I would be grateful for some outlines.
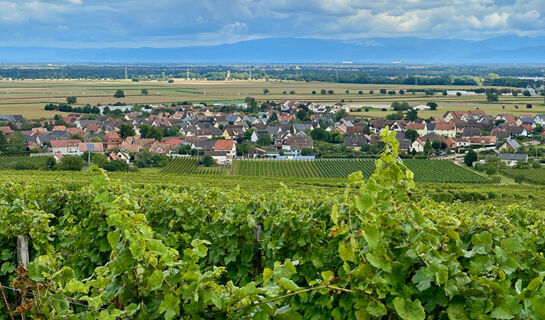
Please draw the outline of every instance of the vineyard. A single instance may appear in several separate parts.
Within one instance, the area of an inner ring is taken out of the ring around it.
[[[369,177],[375,169],[374,160],[368,159],[322,159],[318,160],[249,160],[235,161],[233,171],[235,175],[250,176],[278,176],[301,177],[319,177],[346,178],[350,174],[357,171],[361,171],[365,177]],[[463,183],[487,183],[489,180],[477,174],[463,168],[447,160],[430,160],[411,159],[402,161],[414,173],[416,182],[441,182],[450,183],[454,182]]]
[[[164,173],[193,174],[202,174],[219,175],[226,174],[228,170],[223,168],[213,167],[204,167],[199,165],[200,158],[194,157],[185,157],[181,158],[175,158],[160,172]]]
[[[382,133],[389,150],[377,162],[375,171],[368,180],[358,173],[350,175],[344,195],[314,194],[282,187],[273,192],[257,193],[234,189],[193,186],[183,190],[150,184],[134,187],[107,176],[97,167],[82,175],[88,183],[68,187],[55,183],[19,184],[10,182],[0,187],[0,279],[5,296],[0,304],[0,319],[20,318],[39,319],[360,319],[545,319],[545,286],[543,282],[545,218],[541,212],[522,205],[494,206],[490,204],[468,206],[458,202],[441,204],[425,198],[415,200],[413,175],[397,158],[397,141],[394,134]],[[27,267],[17,266],[17,235],[26,235],[30,244],[30,262]]]
[[[0,159],[0,170],[4,170],[9,169],[11,170],[16,169],[41,169],[46,167],[49,157],[45,156],[34,157],[22,156],[2,156]]]
[[[313,178],[347,178],[352,172],[361,171],[365,177],[369,177],[375,169],[374,159],[330,159],[308,160],[235,160],[231,168],[206,168],[199,165],[199,158],[177,158],[172,161],[160,172],[164,173],[191,174],[229,174],[235,176],[251,176]],[[408,159],[403,162],[415,175],[416,182],[468,183],[489,183],[489,179],[461,167],[448,160],[432,160]]]

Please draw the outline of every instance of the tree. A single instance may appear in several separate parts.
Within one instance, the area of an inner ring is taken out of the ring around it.
[[[123,90],[117,90],[114,94],[114,98],[124,98],[125,96],[125,94]]]
[[[531,109],[533,107],[532,104],[527,104],[526,107],[527,109]]]
[[[69,171],[81,171],[83,167],[85,164],[84,160],[81,157],[77,156],[63,156],[60,163],[57,167],[58,170]]]
[[[416,130],[412,129],[407,129],[405,133],[406,138],[410,140],[412,144],[419,136],[418,132]]]
[[[462,96],[462,93],[460,92],[456,92],[456,96],[458,97]]]
[[[432,142],[432,148],[436,150],[438,150],[442,148],[442,144],[443,144],[441,140],[440,140],[437,139]]]
[[[343,109],[339,110],[335,115],[336,119],[336,121],[339,121],[343,118],[348,115],[346,111]]]
[[[473,149],[470,149],[466,154],[464,157],[464,163],[468,166],[470,167],[473,166],[473,163],[478,160],[478,157],[476,153]]]
[[[429,157],[431,153],[432,149],[432,146],[429,140],[430,139],[426,139],[426,141],[424,146],[424,150],[423,150],[425,155],[427,156],[425,157]]]
[[[333,95],[334,94],[334,90],[330,89],[328,90],[328,94]]]
[[[321,89],[320,92],[320,94],[325,95],[327,93],[326,89]]]
[[[8,148],[8,143],[6,138],[3,132],[4,131],[0,131],[0,152],[5,152]]]
[[[264,88],[263,90],[263,94],[266,95],[270,93],[270,90],[268,88]]]
[[[108,171],[118,171],[125,172],[130,171],[130,166],[125,161],[119,160],[113,160],[111,161],[107,161],[103,163],[102,168]]]
[[[210,167],[214,165],[215,165],[215,161],[212,156],[208,155],[204,155],[200,163],[206,167]]]
[[[363,90],[359,90],[358,93],[360,95],[364,94],[363,93]]]
[[[119,126],[119,135],[120,135],[122,139],[124,139],[130,136],[134,136],[135,135],[135,131],[132,125],[123,124]]]
[[[346,88],[345,92],[347,95],[351,92],[347,89]]]
[[[91,158],[92,163],[100,167],[103,167],[103,164],[108,161],[108,157],[105,154],[101,153],[92,153]],[[84,154],[84,156],[82,156],[83,159],[87,159]]]
[[[424,90],[425,95],[429,96],[433,96],[435,93],[436,92],[432,89],[425,89],[425,92]]]
[[[293,95],[297,93],[296,92],[295,90],[290,90],[289,94]]]
[[[311,120],[310,116],[310,112],[304,109],[300,109],[296,114],[296,118],[301,121],[309,121]]]
[[[514,180],[517,184],[522,184],[524,182],[525,178],[525,176],[520,174],[516,174],[518,175],[515,175]]]
[[[374,94],[374,90],[370,90],[369,93],[370,95]]]
[[[70,96],[66,98],[66,103],[69,104],[76,104],[77,102],[77,97],[73,96]]]
[[[278,121],[278,116],[276,112],[273,112],[271,116],[269,117],[268,122],[269,123]]]
[[[522,96],[529,97],[531,96],[531,92],[528,90],[523,90],[522,94],[524,95]]]
[[[312,94],[315,95],[316,94],[316,90],[312,90]]]
[[[75,140],[79,140],[83,142],[84,140],[84,138],[78,133],[71,135],[71,139]]]
[[[379,92],[381,94],[386,94],[387,92],[387,90],[385,89],[380,89]]]
[[[169,79],[168,82],[169,83],[174,83],[174,80],[173,79]]]
[[[486,94],[488,103],[489,102],[495,102],[499,101],[499,97],[497,93],[490,91],[489,90]]]
[[[16,133],[11,135],[9,141],[8,148],[8,152],[13,153],[23,153],[26,149],[27,146],[25,136],[18,132]]]
[[[435,102],[431,101],[426,104],[429,108],[430,106],[430,110],[437,110],[438,106],[439,105]]]
[[[149,93],[148,89],[142,89],[141,92],[142,95],[146,95],[146,97]]]
[[[310,132],[310,136],[311,136],[313,140],[320,141],[329,141],[330,139],[330,134],[325,129],[321,128],[316,128]]]
[[[258,138],[257,144],[261,146],[267,146],[271,144],[272,143],[272,139],[271,139],[270,135],[266,134],[260,134]]]
[[[101,142],[103,141],[98,137],[92,137],[90,140],[90,142],[94,143]]]

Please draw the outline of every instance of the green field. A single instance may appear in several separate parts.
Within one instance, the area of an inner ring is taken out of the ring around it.
[[[524,177],[523,182],[538,185],[545,185],[545,168],[541,168],[537,169],[527,168],[529,169],[502,169],[501,172],[504,175],[510,178],[515,178],[516,176],[520,176]]]
[[[368,112],[354,113],[363,116],[383,117],[389,112],[381,112],[380,108],[390,106],[393,101],[406,101],[412,105],[436,101],[439,105],[438,111],[425,111],[420,113],[421,117],[427,117],[441,115],[448,110],[466,110],[478,108],[490,114],[505,113],[544,113],[543,97],[525,97],[521,95],[517,97],[500,97],[500,102],[488,103],[485,96],[444,96],[440,95],[427,96],[422,93],[399,95],[392,96],[379,94],[380,88],[397,90],[414,88],[467,89],[472,86],[425,86],[403,85],[348,84],[334,83],[254,80],[254,81],[191,81],[176,79],[174,83],[163,81],[144,81],[135,83],[127,80],[23,80],[11,82],[0,82],[0,114],[20,114],[30,119],[37,119],[43,117],[52,117],[56,112],[43,110],[44,104],[65,102],[67,96],[76,96],[78,101],[77,106],[88,104],[95,105],[99,103],[103,105],[121,102],[128,104],[157,104],[189,101],[197,103],[238,102],[249,96],[254,97],[258,100],[288,100],[313,101],[325,104],[332,104],[343,101],[355,109],[367,106],[372,106],[379,109],[372,109]],[[125,90],[126,98],[114,99],[113,94],[118,89]],[[319,95],[321,89],[334,90],[335,94]],[[141,89],[148,89],[149,95],[141,95]],[[532,109],[525,109],[527,103],[534,104]],[[262,93],[265,88],[271,91],[267,94]],[[283,94],[293,90],[296,94]],[[375,94],[368,94],[371,89]],[[311,94],[315,90],[319,94]],[[364,94],[359,94],[360,89]],[[516,104],[519,108],[515,109]]]
[[[35,157],[21,156],[0,156],[0,170],[13,169],[41,169],[45,167],[49,158],[50,157],[44,156]]]
[[[94,168],[89,172],[0,171],[0,266],[4,305],[0,305],[0,319],[21,318],[38,319],[295,319],[394,319],[413,320],[436,319],[544,319],[545,285],[542,279],[545,223],[542,208],[532,204],[542,202],[544,186],[507,186],[428,183],[414,184],[408,171],[395,157],[383,156],[382,168],[374,172],[371,179],[343,179],[163,174],[154,172],[106,173]],[[28,267],[18,266],[18,235],[28,240],[30,253]],[[329,192],[318,183],[336,183],[337,192]],[[311,182],[313,186],[284,184]]]
[[[307,160],[235,160],[230,169],[216,168],[205,168],[199,165],[199,158],[177,158],[172,161],[161,172],[166,173],[191,174],[229,174],[233,176],[263,176],[267,177],[332,178],[346,178],[350,174],[357,171],[361,171],[365,177],[369,177],[375,168],[373,159],[329,159]],[[487,183],[489,180],[473,172],[463,168],[447,160],[430,160],[408,159],[403,161],[415,175],[415,181],[422,182],[467,183]]]

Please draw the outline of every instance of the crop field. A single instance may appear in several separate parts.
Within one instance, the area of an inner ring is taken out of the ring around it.
[[[356,115],[372,117],[384,117],[388,112],[379,111],[384,107],[389,107],[393,101],[406,101],[413,105],[435,101],[440,105],[437,111],[422,111],[419,116],[424,117],[441,115],[447,110],[468,110],[478,108],[492,114],[509,112],[517,114],[526,113],[544,113],[543,97],[500,97],[500,102],[488,103],[485,96],[427,96],[421,93],[390,96],[378,94],[381,88],[394,90],[416,88],[459,89],[471,88],[471,86],[431,86],[351,84],[312,82],[272,81],[257,80],[253,81],[203,81],[175,79],[174,84],[163,81],[154,81],[132,82],[128,80],[40,80],[0,81],[0,114],[21,114],[27,118],[34,119],[53,116],[56,112],[43,110],[44,105],[51,102],[58,103],[65,102],[67,96],[76,96],[78,101],[77,106],[88,104],[95,105],[99,103],[103,105],[119,102],[130,104],[154,104],[180,102],[230,103],[243,101],[245,97],[250,96],[260,100],[290,100],[313,101],[326,104],[332,104],[343,101],[353,108]],[[113,97],[114,92],[119,89],[124,90],[127,97],[119,99]],[[320,89],[334,90],[334,95],[320,95]],[[370,107],[368,112],[356,112],[361,107]],[[141,89],[148,89],[149,95],[141,95]],[[534,104],[532,109],[526,109],[526,103]],[[263,91],[266,87],[270,92],[265,95]],[[318,94],[311,94],[314,90]],[[515,105],[520,106],[516,110]],[[359,94],[360,89],[363,94]],[[370,94],[371,89],[374,93]]]
[[[501,173],[511,178],[515,178],[517,176],[521,176],[525,178],[523,182],[538,185],[545,185],[545,168],[540,168],[538,169],[505,169],[501,170]]]
[[[199,165],[200,158],[176,158],[169,163],[161,172],[169,174],[170,173],[200,174],[220,175],[228,173],[228,169],[215,167],[203,167]]]
[[[168,166],[163,169],[161,173],[194,174],[228,174],[234,176],[255,176],[278,177],[311,178],[346,178],[350,174],[357,171],[361,171],[365,177],[369,177],[374,169],[374,159],[330,159],[308,160],[235,160],[230,170],[222,168],[206,168],[198,165],[198,158],[179,158],[170,162]],[[416,160],[409,159],[403,161],[415,174],[415,181],[422,182],[467,183],[488,183],[488,179],[461,167],[447,160]]]
[[[0,159],[0,170],[12,169],[16,169],[19,167],[32,167],[36,169],[43,168],[46,164],[49,157],[43,156],[38,157],[16,156],[2,156]]]
[[[234,175],[251,176],[279,176],[302,177],[316,177],[345,178],[350,174],[356,171],[361,171],[365,177],[369,177],[375,169],[374,160],[370,159],[321,159],[317,160],[247,160],[235,161],[232,171]],[[466,183],[487,183],[488,179],[461,167],[447,160],[428,160],[411,159],[404,160],[404,164],[414,173],[415,181],[420,182]]]

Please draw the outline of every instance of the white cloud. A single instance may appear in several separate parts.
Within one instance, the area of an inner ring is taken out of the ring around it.
[[[197,44],[206,41],[218,43],[265,37],[308,37],[353,40],[375,37],[391,37],[408,36],[434,38],[482,39],[507,34],[537,36],[545,33],[545,0],[384,0],[380,1],[360,0],[182,0],[16,0],[0,0],[0,45],[7,43],[74,43],[92,46],[125,43],[137,46],[141,44],[156,46]]]

